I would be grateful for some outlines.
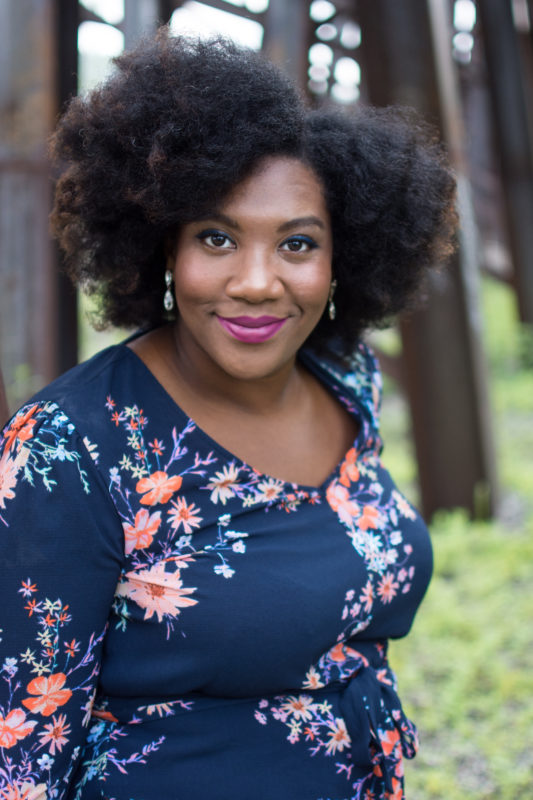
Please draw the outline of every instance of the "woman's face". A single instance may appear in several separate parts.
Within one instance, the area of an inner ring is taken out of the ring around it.
[[[177,326],[180,351],[195,365],[198,361],[238,379],[256,379],[272,375],[292,365],[298,350],[317,324],[325,308],[331,283],[332,236],[329,217],[321,185],[312,170],[296,159],[274,156],[261,163],[257,170],[237,186],[223,205],[201,219],[182,226],[172,263],[179,316]]]

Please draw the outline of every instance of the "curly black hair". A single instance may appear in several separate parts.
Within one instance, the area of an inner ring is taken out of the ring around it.
[[[267,156],[296,157],[311,168],[321,181],[331,217],[334,247],[332,269],[338,283],[336,321],[322,319],[311,336],[317,345],[337,337],[348,352],[365,327],[376,327],[410,304],[428,270],[450,253],[455,227],[455,181],[435,133],[412,113],[399,109],[358,109],[353,115],[309,109],[293,83],[262,56],[221,38],[205,41],[173,36],[163,26],[155,36],[115,59],[116,71],[106,82],[84,97],[73,98],[50,143],[52,156],[65,169],[57,184],[51,227],[64,251],[68,273],[87,290],[100,296],[100,322],[127,327],[154,327],[169,318],[163,309],[164,273],[169,242],[174,241],[180,226],[219,206],[229,194]]]

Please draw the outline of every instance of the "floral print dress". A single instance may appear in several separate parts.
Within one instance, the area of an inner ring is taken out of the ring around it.
[[[343,460],[320,488],[296,485],[261,474],[218,445],[181,411],[136,355],[124,344],[109,348],[45,388],[8,423],[0,441],[0,533],[2,568],[0,736],[0,799],[5,800],[94,800],[399,800],[404,797],[402,759],[416,752],[416,730],[403,713],[387,658],[387,639],[407,634],[431,576],[429,535],[419,515],[398,491],[380,461],[378,423],[380,376],[369,348],[361,343],[348,366],[303,350],[301,360],[359,422],[359,433]]]

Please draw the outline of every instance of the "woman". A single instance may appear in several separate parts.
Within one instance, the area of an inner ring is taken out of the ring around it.
[[[430,578],[431,554],[426,527],[381,466],[378,421],[381,382],[376,363],[360,332],[407,306],[428,267],[448,249],[454,223],[454,183],[438,146],[420,125],[396,112],[362,112],[354,117],[308,111],[287,79],[259,56],[222,41],[204,43],[170,37],[166,30],[117,60],[117,72],[89,97],[73,100],[55,135],[52,150],[65,169],[57,188],[53,225],[75,279],[99,294],[104,321],[141,328],[129,341],[101,352],[42,390],[4,429],[0,477],[0,520],[5,565],[3,688],[0,724],[2,798],[299,800],[403,798],[402,758],[415,755],[416,732],[402,711],[386,656],[388,638],[406,635]]]

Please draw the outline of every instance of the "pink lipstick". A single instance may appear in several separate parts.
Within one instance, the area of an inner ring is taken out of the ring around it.
[[[240,341],[247,343],[261,343],[266,341],[273,337],[281,328],[285,323],[287,318],[281,318],[270,316],[253,317],[245,316],[234,317],[228,318],[217,316],[218,320],[224,329],[229,332],[232,337]]]

